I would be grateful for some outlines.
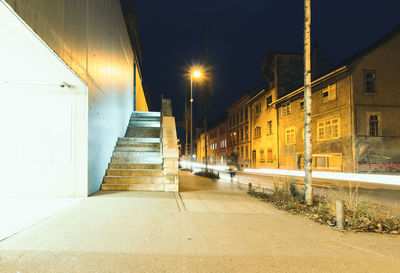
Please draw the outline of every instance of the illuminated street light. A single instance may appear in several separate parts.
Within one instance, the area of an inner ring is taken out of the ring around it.
[[[193,76],[196,78],[202,77],[201,76],[201,72],[197,70],[193,72]]]
[[[191,86],[191,93],[190,102],[191,108],[190,113],[191,117],[190,122],[190,154],[193,159],[193,120],[192,116],[193,110],[193,77],[196,78],[200,78],[202,74],[198,69],[192,69],[191,74],[190,72]]]

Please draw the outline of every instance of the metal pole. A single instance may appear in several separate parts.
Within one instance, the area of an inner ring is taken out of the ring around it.
[[[345,218],[344,205],[344,201],[342,200],[336,200],[336,218],[337,226],[339,229],[343,229],[344,228]]]
[[[188,126],[188,115],[187,99],[186,84],[185,87],[185,114],[184,112],[185,125],[185,157],[187,161],[188,153],[188,134],[189,130]]]
[[[310,47],[311,40],[310,36],[311,10],[311,0],[304,0],[304,133],[304,156],[305,186],[305,200],[308,205],[312,205],[313,202],[312,197],[312,150],[311,127],[311,98],[312,100],[311,91],[311,45]]]
[[[190,124],[191,128],[190,129],[190,154],[191,160],[190,159],[191,163],[193,159],[193,122],[192,118],[193,114],[193,99],[192,95],[193,91],[193,76],[191,73],[191,93],[190,104],[191,108],[190,113]]]

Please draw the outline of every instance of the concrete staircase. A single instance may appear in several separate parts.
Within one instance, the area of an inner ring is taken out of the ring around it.
[[[119,138],[116,145],[110,162],[102,183],[101,190],[110,190],[114,191],[121,190],[165,191],[165,181],[163,167],[163,161],[160,150],[160,112],[135,112],[132,113],[125,137]]]

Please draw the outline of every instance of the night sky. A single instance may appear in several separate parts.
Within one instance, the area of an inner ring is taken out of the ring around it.
[[[191,1],[166,0],[152,1],[140,0],[135,2],[143,51],[143,82],[150,87],[151,99],[151,110],[159,111],[161,94],[172,99],[173,110],[177,120],[182,120],[184,108],[184,89],[189,90],[189,81],[184,75],[190,64],[201,64],[203,58],[205,35],[205,22],[208,22],[208,40],[209,63],[213,68],[213,79],[214,95],[212,99],[209,120],[215,119],[223,113],[229,105],[252,87],[264,81],[258,74],[265,51],[294,52],[303,52],[303,0],[248,0],[244,1],[226,0],[213,0]],[[347,0],[325,1],[312,1],[312,41],[318,41],[320,52],[332,63],[337,64],[373,42],[388,31],[400,23],[400,1],[392,0]],[[200,121],[200,117],[195,99],[194,118]],[[129,0],[126,0],[127,5],[129,9]]]

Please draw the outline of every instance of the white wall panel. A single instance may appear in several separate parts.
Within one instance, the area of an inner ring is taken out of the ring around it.
[[[23,19],[43,40],[88,86],[88,161],[89,193],[96,192],[100,186],[117,138],[124,135],[132,109],[133,77],[133,54],[120,5],[118,0],[6,0]]]
[[[0,36],[2,40],[0,47],[0,107],[0,167],[2,175],[0,182],[0,196],[9,196],[82,197],[88,195],[87,164],[87,155],[88,145],[87,141],[88,129],[87,117],[88,97],[87,86],[5,3],[0,0]]]

